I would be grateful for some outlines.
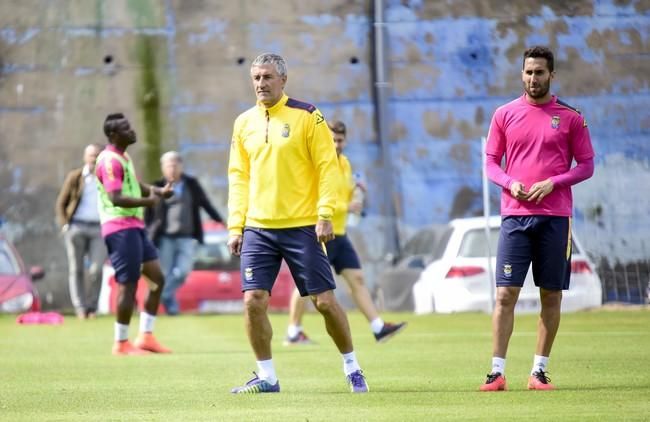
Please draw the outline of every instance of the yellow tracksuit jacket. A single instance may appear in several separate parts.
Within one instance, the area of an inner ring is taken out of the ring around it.
[[[288,228],[315,225],[319,218],[331,220],[336,204],[336,190],[339,169],[332,135],[322,114],[315,106],[292,99],[283,94],[281,100],[269,109],[260,103],[238,116],[234,124],[228,168],[229,188],[228,207],[229,211],[228,226],[230,234],[241,234],[244,226],[263,228]]]

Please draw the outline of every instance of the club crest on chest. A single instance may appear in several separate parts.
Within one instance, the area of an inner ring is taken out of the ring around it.
[[[559,129],[560,123],[560,116],[554,115],[556,116],[552,116],[551,123],[551,127],[554,129]]]
[[[290,136],[290,128],[289,124],[284,124],[281,133],[282,137],[287,138]]]

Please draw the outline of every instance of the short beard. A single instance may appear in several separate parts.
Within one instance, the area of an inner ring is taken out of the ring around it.
[[[526,92],[529,97],[535,99],[539,99],[545,97],[548,93],[550,89],[550,83],[546,83],[544,86],[540,85],[540,89],[539,94],[534,95],[526,86],[524,87]]]

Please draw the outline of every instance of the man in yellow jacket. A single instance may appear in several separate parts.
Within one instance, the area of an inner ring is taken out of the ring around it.
[[[244,385],[233,389],[232,393],[261,393],[280,392],[280,387],[273,363],[271,349],[272,328],[267,313],[269,297],[283,258],[287,263],[301,296],[311,296],[313,303],[324,318],[327,330],[342,355],[346,378],[352,392],[368,392],[368,386],[354,353],[347,316],[333,294],[335,284],[323,244],[334,238],[332,219],[336,205],[337,159],[332,137],[322,113],[314,106],[288,97],[283,91],[288,77],[286,63],[280,55],[265,53],[253,60],[250,73],[258,104],[238,116],[234,124],[229,163],[228,227],[230,234],[228,245],[232,254],[241,255],[241,270],[247,335],[257,359],[258,373]]]
[[[369,291],[365,284],[360,262],[356,252],[346,233],[346,225],[349,212],[360,214],[363,208],[363,201],[353,200],[353,193],[355,189],[366,189],[363,185],[353,180],[352,169],[349,160],[342,152],[347,144],[345,123],[339,121],[328,122],[336,149],[338,165],[337,190],[337,201],[333,219],[333,227],[335,239],[327,243],[326,248],[329,262],[337,274],[341,275],[348,285],[351,296],[358,308],[366,318],[377,342],[385,342],[406,327],[407,323],[403,322],[395,324],[383,321],[378,312],[373,302]],[[294,290],[291,300],[289,316],[289,324],[284,345],[308,344],[312,343],[302,329],[301,322],[305,309],[305,302],[299,295],[298,291]]]

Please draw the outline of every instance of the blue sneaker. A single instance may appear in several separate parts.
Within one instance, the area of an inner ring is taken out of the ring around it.
[[[356,393],[365,393],[369,391],[368,385],[362,371],[358,370],[346,376],[347,381],[349,386],[350,386],[351,392]]]
[[[240,387],[236,387],[231,390],[231,393],[236,394],[246,394],[269,393],[276,393],[280,392],[280,386],[278,380],[273,386],[268,382],[259,378],[257,374],[253,371],[254,377],[250,380],[244,385]]]

